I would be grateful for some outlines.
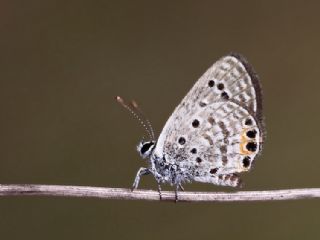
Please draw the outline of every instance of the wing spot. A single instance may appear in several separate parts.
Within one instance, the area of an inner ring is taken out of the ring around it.
[[[201,163],[202,161],[203,160],[199,157],[197,157],[196,160],[197,163]]]
[[[243,159],[242,164],[243,162],[243,167],[248,168],[250,165],[250,157],[247,156]]]
[[[249,132],[248,130],[246,134],[247,136],[247,137],[251,138],[255,138],[257,133],[257,131],[255,130],[249,130]]]
[[[200,102],[199,105],[200,107],[204,107],[208,105],[207,104],[203,102]]]
[[[193,154],[196,154],[197,153],[197,149],[196,148],[192,148],[190,152]]]
[[[232,174],[230,180],[232,182],[234,182],[234,186],[238,187],[242,187],[242,183],[239,177],[240,176],[235,175],[237,174]]]
[[[223,90],[224,88],[224,84],[223,83],[219,83],[217,86],[217,87],[219,90]]]
[[[186,139],[184,137],[180,137],[178,140],[178,142],[180,145],[184,145],[186,143]]]
[[[216,174],[218,170],[218,168],[212,168],[214,169],[210,169],[210,174]]]
[[[199,127],[200,122],[198,121],[200,120],[195,119],[194,121],[193,119],[192,126],[195,128]]]
[[[224,166],[228,163],[228,159],[227,156],[223,155],[222,158],[222,163]]]
[[[250,126],[253,124],[252,120],[249,118],[245,120],[245,125]]]
[[[227,152],[227,146],[226,145],[222,145],[221,147],[220,145],[220,151],[222,154],[226,154]]]
[[[207,134],[203,134],[203,137],[208,141],[210,145],[213,145],[214,143],[210,136]]]
[[[248,151],[253,152],[255,152],[257,148],[257,144],[254,142],[250,142],[248,143],[247,143],[246,147]]]
[[[214,126],[215,122],[214,118],[210,117],[209,116],[208,121],[212,126],[213,124]]]
[[[221,97],[225,100],[228,100],[229,98],[229,96],[225,91],[221,93]]]
[[[215,84],[216,83],[212,80],[211,79],[208,83],[208,86],[212,88]]]

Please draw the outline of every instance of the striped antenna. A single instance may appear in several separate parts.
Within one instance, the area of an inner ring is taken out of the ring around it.
[[[120,96],[116,96],[115,98],[117,102],[123,106],[126,109],[138,120],[140,124],[144,129],[147,133],[150,139],[153,140],[154,140],[154,133],[152,128],[150,129],[151,124],[150,123],[147,119],[147,124],[144,120],[146,119],[142,114],[139,109],[140,108],[134,107],[136,106],[132,103],[131,102],[131,106],[124,101]],[[138,110],[138,112],[134,111],[137,110]]]
[[[136,112],[139,113],[141,119],[143,119],[143,121],[147,124],[150,134],[151,132],[152,139],[150,140],[155,140],[155,136],[153,128],[150,121],[149,120],[145,115],[139,106],[136,101],[132,100],[131,102],[131,106],[138,111]]]

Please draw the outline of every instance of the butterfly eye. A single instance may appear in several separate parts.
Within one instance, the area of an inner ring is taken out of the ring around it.
[[[144,143],[141,148],[140,150],[141,154],[145,154],[154,144],[153,142],[146,142],[148,143]]]
[[[212,88],[215,84],[216,83],[212,80],[211,79],[208,83],[208,86]]]
[[[242,162],[243,163],[243,167],[248,168],[250,165],[250,156],[249,158],[248,156],[244,158]]]

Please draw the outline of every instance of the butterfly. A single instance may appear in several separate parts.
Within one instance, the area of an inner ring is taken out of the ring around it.
[[[183,188],[184,183],[193,181],[218,185],[236,187],[242,185],[238,174],[250,170],[257,155],[261,152],[265,134],[265,130],[262,112],[262,96],[260,82],[256,73],[244,57],[236,52],[223,57],[213,64],[198,80],[176,108],[167,121],[157,140],[149,120],[145,117],[135,101],[128,105],[119,95],[116,100],[125,107],[137,118],[147,131],[150,139],[141,141],[137,149],[142,158],[148,159],[148,167],[142,167],[138,171],[133,184],[133,190],[138,187],[141,176],[151,174],[156,178],[161,199],[161,183],[168,183],[175,186],[176,200],[178,199],[178,190]]]

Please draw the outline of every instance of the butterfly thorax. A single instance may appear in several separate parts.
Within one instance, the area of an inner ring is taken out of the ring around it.
[[[143,159],[149,159],[149,169],[159,183],[169,183],[175,185],[182,182],[185,182],[187,179],[185,172],[178,164],[171,162],[173,161],[168,161],[164,155],[159,156],[153,153],[156,147],[156,141],[141,141],[137,147],[137,150]]]
[[[168,183],[172,185],[176,185],[180,184],[184,182],[190,182],[192,179],[192,172],[188,170],[182,165],[175,161],[170,161],[172,160],[167,159],[165,155],[161,155],[161,156],[154,153],[153,153],[150,158],[150,169],[152,173],[155,177],[158,182],[161,183]]]

